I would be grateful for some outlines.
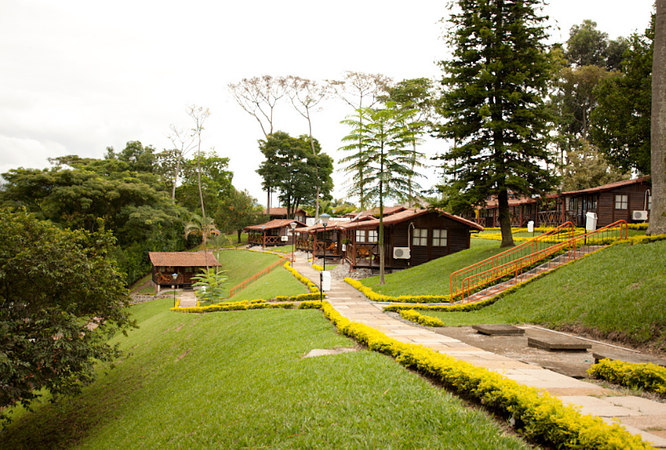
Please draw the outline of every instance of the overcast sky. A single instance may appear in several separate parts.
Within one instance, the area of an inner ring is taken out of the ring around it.
[[[420,77],[438,78],[440,72],[435,62],[447,57],[447,49],[441,38],[447,2],[443,0],[340,0],[332,3],[309,0],[184,1],[122,0],[0,0],[0,173],[16,167],[49,168],[47,158],[71,154],[102,159],[107,145],[121,151],[127,141],[138,140],[159,150],[170,147],[167,137],[170,123],[186,129],[192,126],[185,107],[195,104],[211,109],[204,133],[204,149],[214,148],[220,156],[229,157],[236,188],[248,190],[265,205],[259,178],[255,171],[262,159],[256,141],[263,136],[256,120],[240,109],[228,93],[227,84],[266,73],[275,76],[294,75],[317,80],[342,78],[344,71],[380,73],[398,80]],[[590,18],[612,39],[637,31],[642,33],[648,24],[654,0],[552,0],[544,12],[551,18],[553,42],[565,42],[571,26]],[[353,111],[340,102],[330,101],[313,117],[313,135],[320,140],[324,151],[339,160],[340,139],[350,131],[338,122]],[[286,102],[276,110],[276,128],[296,136],[307,132],[307,123]],[[432,140],[423,146],[429,156],[446,151],[446,142]],[[344,197],[344,173],[335,171],[335,198]],[[433,168],[421,184],[430,188],[438,179]]]

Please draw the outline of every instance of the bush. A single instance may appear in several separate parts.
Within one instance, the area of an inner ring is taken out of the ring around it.
[[[434,317],[426,316],[421,314],[415,310],[411,309],[399,310],[400,316],[406,319],[419,324],[426,326],[435,327],[440,327],[445,325],[440,319]]]
[[[658,393],[662,395],[666,395],[666,368],[651,363],[639,364],[620,361],[612,361],[608,359],[603,359],[598,363],[593,365],[588,371],[589,374],[612,383],[630,387],[635,389],[638,388]]]
[[[430,303],[451,302],[451,295],[429,295],[407,296],[406,295],[394,297],[376,293],[370,288],[365,286],[359,281],[347,277],[344,280],[353,287],[355,288],[365,295],[369,300],[383,302],[421,303]]]

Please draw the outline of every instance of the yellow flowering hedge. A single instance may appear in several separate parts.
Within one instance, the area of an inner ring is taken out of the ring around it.
[[[420,303],[436,303],[451,302],[451,295],[432,295],[402,296],[389,296],[376,293],[370,288],[365,286],[359,281],[347,277],[343,280],[362,293],[369,299],[373,301],[384,302]]]
[[[615,384],[652,391],[662,395],[666,395],[666,368],[650,363],[639,364],[620,361],[612,361],[608,359],[603,359],[598,363],[593,365],[588,371],[589,374]]]
[[[292,267],[290,261],[287,261],[283,266],[292,273],[294,277],[309,288],[310,292],[314,294],[314,293],[319,294],[319,288],[311,281],[302,275]]]
[[[562,401],[542,390],[522,385],[497,373],[448,356],[422,346],[402,343],[368,326],[352,322],[338,313],[328,302],[324,302],[322,309],[327,318],[332,321],[340,332],[366,345],[371,349],[394,357],[400,364],[433,378],[463,395],[475,398],[483,404],[510,417],[526,437],[558,448],[575,449],[647,449],[652,448],[637,436],[632,435],[618,424],[608,425],[599,417],[581,414],[577,409],[564,405]]]
[[[316,264],[314,264],[313,263],[312,268],[318,271],[323,271],[323,267]]]
[[[237,302],[222,302],[215,304],[206,306],[188,307],[182,308],[178,307],[172,308],[170,310],[185,313],[203,313],[225,311],[247,310],[258,309],[291,309],[295,305],[292,303],[269,303],[262,299],[249,301],[245,300]]]
[[[400,316],[407,320],[426,326],[435,327],[441,327],[445,324],[439,319],[435,317],[427,316],[421,314],[415,310],[411,309],[404,310],[399,310],[398,312]]]

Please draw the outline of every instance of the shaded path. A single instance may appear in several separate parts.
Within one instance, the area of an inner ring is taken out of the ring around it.
[[[371,302],[363,295],[344,281],[333,279],[327,300],[339,313],[352,321],[370,326],[401,342],[422,345],[442,353],[497,372],[521,384],[547,390],[551,394],[558,397],[566,404],[572,404],[581,408],[581,413],[596,415],[611,423],[616,420],[632,433],[641,435],[643,439],[657,447],[666,448],[666,404],[640,397],[623,395],[595,384],[579,380],[533,365],[477,348],[450,337],[441,335],[419,326],[406,324],[383,313],[381,305]],[[317,285],[319,285],[319,272],[309,265],[305,257],[296,255],[294,268]]]

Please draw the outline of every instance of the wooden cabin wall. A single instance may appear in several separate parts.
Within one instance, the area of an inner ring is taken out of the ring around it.
[[[436,213],[432,213],[417,217],[411,221],[393,225],[392,241],[387,242],[390,252],[387,256],[387,261],[391,261],[390,266],[398,268],[414,266],[469,248],[470,244],[469,227],[457,221],[441,216]],[[413,246],[409,240],[413,236],[413,228],[428,229],[427,246]],[[447,246],[432,246],[432,229],[447,229]],[[393,259],[392,247],[411,247],[411,258],[407,260]],[[414,226],[410,228],[411,222]]]
[[[605,226],[619,220],[624,220],[628,222],[633,222],[632,217],[632,211],[639,210],[644,210],[645,193],[648,188],[646,185],[631,185],[600,193],[597,209],[598,220],[597,223],[597,228]],[[615,195],[627,195],[628,202],[627,209],[621,210],[615,209]],[[583,222],[582,226],[586,225]]]

